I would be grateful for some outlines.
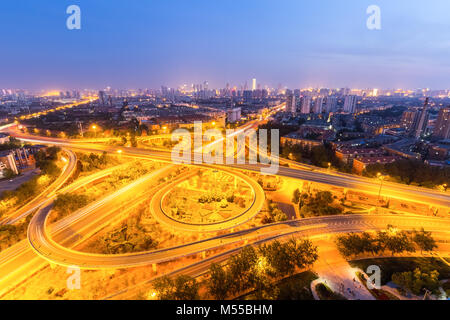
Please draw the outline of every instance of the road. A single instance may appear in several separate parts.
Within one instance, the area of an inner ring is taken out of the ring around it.
[[[377,180],[350,175],[316,170],[312,171],[302,166],[293,167],[291,168],[280,166],[277,175],[283,177],[287,177],[311,181],[328,185],[337,186],[378,195],[381,183]],[[117,153],[120,149],[122,155],[136,158],[156,160],[168,163],[172,163],[171,152],[167,151],[157,151],[134,148],[121,148],[105,145],[93,144],[73,143],[69,140],[52,138],[38,137],[19,133],[13,130],[10,134],[26,142],[64,146],[76,150],[96,152],[102,152]],[[412,201],[433,206],[445,207],[450,208],[450,196],[446,193],[435,191],[431,189],[421,188],[401,184],[385,182],[382,189],[382,195],[401,200]],[[263,165],[257,164],[236,165],[228,165],[225,167],[256,172],[260,172]]]
[[[86,215],[84,209],[74,213],[58,221],[52,225],[50,231],[52,239],[61,244],[68,247],[72,247],[96,232],[117,218],[118,211],[125,214],[134,208],[133,202],[122,202],[123,198],[118,198],[109,205],[115,209],[109,212],[102,210],[91,211]],[[0,295],[2,295],[19,282],[48,265],[47,261],[41,258],[31,249],[28,239],[26,239],[0,253]],[[117,166],[107,169],[77,180],[72,184],[60,190],[60,193],[72,192],[103,178],[109,175],[127,164]],[[171,168],[164,167],[155,174],[162,174]],[[48,202],[47,209],[51,205],[51,201],[56,198],[56,194],[47,200]],[[148,189],[143,189],[146,191],[153,191]]]
[[[171,248],[167,248],[149,252],[115,255],[102,255],[85,253],[72,250],[59,245],[49,237],[39,225],[44,222],[40,221],[30,224],[29,237],[30,243],[38,254],[50,262],[64,266],[77,266],[83,269],[94,269],[127,268],[147,265],[165,262],[233,244],[253,242],[264,242],[287,236],[303,236],[308,237],[330,235],[339,233],[356,232],[385,229],[387,225],[393,225],[400,229],[407,230],[417,229],[424,227],[427,231],[443,233],[450,233],[450,219],[399,215],[351,215],[349,216],[336,216],[304,219],[280,223],[273,225],[263,226],[241,231]],[[34,219],[41,219],[46,215],[36,215]]]
[[[32,200],[9,216],[4,218],[0,221],[0,225],[10,224],[14,224],[25,218],[30,214],[36,210],[48,199],[55,195],[56,191],[62,187],[68,180],[76,170],[76,166],[77,160],[75,153],[69,150],[63,150],[63,152],[67,154],[68,158],[62,172],[56,180],[52,183],[42,192]]]

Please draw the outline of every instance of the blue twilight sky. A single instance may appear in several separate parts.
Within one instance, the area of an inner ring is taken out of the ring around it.
[[[250,84],[254,76],[260,84],[275,87],[279,84],[293,88],[310,86],[339,87],[343,86],[389,88],[410,87],[450,88],[450,1],[445,0],[176,0],[1,0],[0,9],[0,88],[56,89],[113,87],[118,88],[158,88],[161,84],[172,86],[209,81],[211,87],[224,87],[227,82],[233,85]],[[366,28],[366,8],[372,4],[380,5],[382,30],[371,31]],[[81,30],[67,30],[66,25],[66,7],[75,3],[81,7]]]

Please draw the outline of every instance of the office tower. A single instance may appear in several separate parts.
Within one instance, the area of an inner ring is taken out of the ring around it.
[[[347,95],[345,98],[343,111],[346,113],[351,113],[351,114],[355,113],[356,109],[356,107],[357,97],[353,95]]]
[[[439,112],[435,127],[433,132],[433,136],[442,139],[450,139],[450,107],[445,107],[447,108],[441,108]]]
[[[314,106],[313,111],[315,114],[319,114],[323,112],[323,104],[324,98],[322,97],[317,97],[314,103]]]
[[[291,113],[295,115],[297,111],[297,107],[296,103],[297,99],[296,98],[293,94],[289,94],[287,97],[286,107],[286,111]]]
[[[418,117],[416,117],[416,120],[414,124],[413,136],[417,139],[421,137],[426,131],[428,125],[429,115],[428,110],[428,106],[429,98],[426,98],[424,105]]]
[[[301,107],[301,113],[304,114],[309,114],[311,111],[311,97],[307,96],[305,96],[302,98]]]
[[[337,108],[337,97],[333,96],[328,96],[326,100],[325,113],[335,112]]]
[[[254,92],[257,88],[257,82],[256,78],[253,78],[252,81],[252,89]]]

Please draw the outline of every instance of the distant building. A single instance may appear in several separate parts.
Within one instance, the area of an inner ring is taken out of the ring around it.
[[[433,133],[433,136],[437,138],[444,139],[450,139],[450,107],[446,107],[448,108],[444,108],[440,109],[436,123]]]
[[[367,166],[375,164],[385,164],[392,163],[398,160],[399,158],[395,156],[382,156],[378,157],[367,157],[355,159],[353,161],[353,169],[356,173],[361,174],[362,174],[367,167]]]
[[[19,172],[17,167],[16,164],[14,156],[14,152],[13,152],[9,150],[7,151],[0,151],[0,177],[3,178],[4,176],[4,170],[9,169],[16,174],[20,173]]]
[[[297,133],[292,133],[288,135],[287,136],[281,137],[280,141],[281,145],[291,144],[292,145],[300,145],[307,148],[311,149],[311,148],[323,145],[322,141],[313,140],[305,138]]]
[[[345,113],[349,113],[352,114],[356,112],[356,110],[357,96],[352,95],[348,95],[347,97],[346,95],[344,102],[344,106],[343,110]]]
[[[295,115],[297,111],[297,99],[295,95],[290,94],[290,95],[287,96],[286,105],[286,111],[291,113]]]
[[[240,121],[241,117],[241,108],[237,107],[235,107],[228,110],[227,111],[227,122],[230,123],[234,123]]]
[[[328,113],[335,112],[337,108],[337,97],[333,96],[328,96],[326,99],[325,112]]]
[[[307,96],[305,96],[302,98],[301,105],[301,113],[304,114],[309,114],[311,111],[311,97]]]
[[[245,102],[251,102],[253,98],[253,92],[249,90],[245,90],[243,93],[243,97]]]
[[[412,136],[417,139],[421,137],[422,135],[426,133],[426,131],[428,124],[429,118],[428,107],[428,103],[429,99],[427,97],[424,104],[424,106],[421,111],[415,119],[415,121],[413,127]]]
[[[322,97],[317,97],[315,101],[314,102],[314,106],[313,111],[315,114],[319,114],[323,112],[323,104],[324,98]]]
[[[337,158],[341,161],[345,163],[350,163],[355,159],[362,158],[379,157],[383,156],[384,151],[378,148],[343,148],[335,151],[335,154]]]
[[[417,111],[413,110],[407,110],[402,114],[401,123],[403,127],[404,127],[406,132],[410,132],[414,129],[413,128],[417,114]]]

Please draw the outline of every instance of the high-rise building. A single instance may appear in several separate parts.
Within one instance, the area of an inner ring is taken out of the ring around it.
[[[403,112],[401,120],[402,125],[405,129],[406,132],[410,132],[414,129],[413,128],[418,112],[414,110],[405,110],[407,111]]]
[[[424,105],[424,106],[415,121],[413,131],[413,136],[417,139],[421,137],[426,131],[428,124],[429,119],[428,106],[429,98],[426,98]]]
[[[315,114],[319,114],[323,112],[323,104],[324,98],[322,97],[317,97],[314,103],[314,106],[313,111]]]
[[[441,139],[450,139],[450,107],[445,107],[447,108],[441,108],[439,112],[435,127],[433,132],[433,136],[434,136]]]
[[[337,97],[333,96],[328,96],[326,100],[325,111],[326,113],[335,112],[337,108]]]
[[[350,113],[352,114],[356,112],[356,108],[357,96],[351,95],[347,95],[345,98],[344,102],[344,106],[343,111],[346,113]]]
[[[309,114],[311,111],[311,97],[309,96],[305,96],[302,98],[301,105],[301,113],[304,114]]]
[[[99,95],[99,100],[102,106],[106,104],[106,99],[105,92],[103,91],[99,91],[98,97]]]
[[[234,123],[240,121],[241,117],[241,108],[237,107],[233,107],[227,110],[227,122],[230,123]]]
[[[257,82],[256,78],[253,78],[252,81],[252,89],[254,92],[257,88]]]
[[[243,95],[244,100],[245,102],[249,102],[252,101],[253,97],[253,92],[249,90],[244,90]]]
[[[292,114],[296,114],[297,110],[297,99],[295,95],[291,94],[290,93],[287,97],[286,104],[286,111],[292,113]]]

